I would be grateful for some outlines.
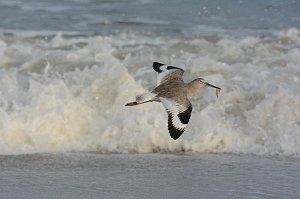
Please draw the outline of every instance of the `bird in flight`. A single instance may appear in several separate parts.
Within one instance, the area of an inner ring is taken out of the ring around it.
[[[157,85],[152,91],[136,96],[136,101],[128,103],[124,106],[134,106],[149,102],[161,102],[163,105],[168,115],[168,128],[170,136],[175,140],[179,138],[182,134],[186,128],[190,119],[192,110],[192,105],[189,98],[197,93],[201,90],[208,86],[216,89],[216,94],[218,98],[221,88],[213,85],[207,82],[202,78],[197,78],[190,82],[186,84],[183,80],[183,76],[184,70],[180,68],[156,62],[153,63],[153,69],[158,73],[157,80]]]

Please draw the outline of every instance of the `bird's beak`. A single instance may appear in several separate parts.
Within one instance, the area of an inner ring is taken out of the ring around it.
[[[218,89],[222,89],[218,87],[208,83],[206,83],[206,86],[208,86]]]

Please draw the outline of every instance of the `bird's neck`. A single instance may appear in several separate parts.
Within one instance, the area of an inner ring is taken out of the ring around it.
[[[186,89],[187,95],[189,98],[194,96],[196,95],[198,90],[199,90],[197,83],[194,81],[192,81],[186,84]]]

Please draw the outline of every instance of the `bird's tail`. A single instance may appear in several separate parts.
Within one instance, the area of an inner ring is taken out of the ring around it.
[[[126,106],[135,106],[139,104],[135,101],[136,102],[131,102],[124,105]]]
[[[158,101],[158,100],[155,94],[151,93],[144,93],[144,94],[136,96],[136,101],[132,102],[126,104],[125,106],[134,106],[145,103],[153,101]]]

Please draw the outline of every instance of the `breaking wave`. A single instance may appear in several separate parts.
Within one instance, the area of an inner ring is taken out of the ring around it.
[[[156,152],[165,152],[176,153],[182,151],[196,153],[208,152],[221,153],[236,153],[300,157],[300,69],[300,39],[298,29],[291,29],[263,37],[245,37],[237,39],[225,37],[196,37],[188,39],[172,36],[158,36],[154,34],[122,33],[114,35],[101,36],[82,35],[74,33],[53,33],[27,32],[1,33],[0,38],[0,154],[32,153],[66,151],[96,151],[101,153]],[[167,129],[167,115],[160,103],[152,103],[128,108],[123,105],[134,99],[135,95],[141,93],[155,85],[156,77],[151,67],[153,60],[184,67],[186,71],[185,77],[186,81],[199,76],[222,88],[221,96],[217,99],[212,88],[191,101],[194,107],[188,128],[179,140],[175,141],[170,138]]]

